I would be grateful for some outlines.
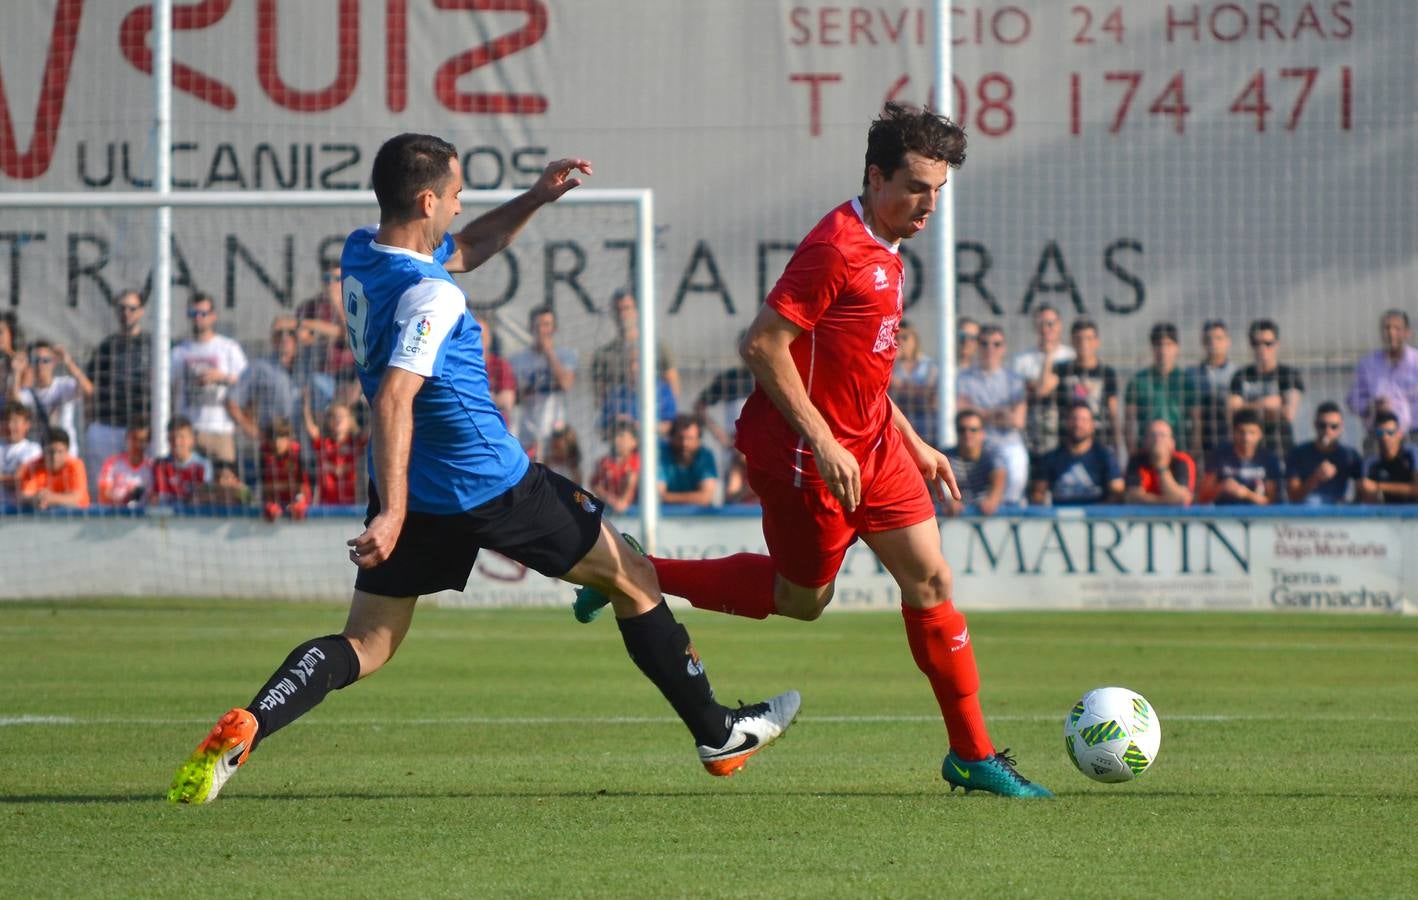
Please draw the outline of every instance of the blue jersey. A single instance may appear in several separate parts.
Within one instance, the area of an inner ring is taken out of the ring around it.
[[[527,454],[508,430],[490,392],[483,353],[481,329],[466,308],[465,296],[443,265],[456,248],[449,234],[432,256],[377,243],[373,226],[356,230],[347,238],[341,259],[348,340],[366,398],[372,403],[390,365],[426,377],[413,403],[413,433],[408,472],[408,509],[441,515],[469,510],[503,493],[521,479],[529,465]],[[377,474],[371,458],[370,474]]]

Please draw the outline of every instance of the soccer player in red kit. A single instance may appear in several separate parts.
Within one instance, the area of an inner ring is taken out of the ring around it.
[[[772,613],[807,620],[817,619],[832,597],[835,578],[849,546],[860,536],[899,584],[909,647],[938,699],[950,740],[941,775],[954,787],[1018,797],[1050,797],[1051,792],[1019,775],[1006,751],[997,753],[988,735],[978,699],[979,678],[964,616],[952,605],[952,573],[943,556],[931,495],[960,497],[947,459],[919,436],[887,395],[905,291],[899,243],[924,229],[949,170],[965,159],[966,134],[952,122],[927,110],[890,102],[869,129],[862,194],[830,211],[804,238],[739,347],[757,383],[738,420],[736,445],[747,457],[749,483],[762,500],[764,533],[770,556],[743,554],[712,560],[652,559],[664,593],[685,597],[696,607],[761,619]],[[601,600],[598,593],[582,588],[575,607],[578,619],[589,620]]]

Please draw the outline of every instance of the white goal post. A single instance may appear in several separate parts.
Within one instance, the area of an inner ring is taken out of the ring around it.
[[[638,387],[641,473],[639,492],[641,536],[648,551],[655,550],[660,510],[655,474],[658,470],[659,436],[657,431],[656,384],[657,359],[653,192],[648,189],[603,189],[579,187],[556,200],[558,206],[618,205],[634,207],[635,292],[640,308]],[[156,191],[148,192],[37,192],[0,194],[0,210],[153,210],[155,217],[176,210],[235,208],[313,209],[352,208],[378,209],[373,191]],[[153,422],[167,421],[171,384],[166,354],[155,353],[152,377]],[[493,207],[521,195],[519,190],[464,191],[462,199],[465,206]],[[155,321],[166,324],[171,316],[169,291],[153,290]],[[154,272],[170,272],[171,241],[154,248]],[[166,453],[166,436],[163,428],[153,428],[154,455]],[[166,328],[159,331],[158,338],[165,337]]]

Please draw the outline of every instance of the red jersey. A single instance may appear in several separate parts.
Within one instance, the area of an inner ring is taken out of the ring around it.
[[[805,331],[790,344],[790,351],[811,402],[820,411],[837,441],[862,462],[892,424],[887,391],[897,350],[896,337],[903,309],[903,265],[896,246],[874,235],[864,221],[859,200],[855,198],[831,211],[803,239],[765,303]],[[811,450],[761,388],[754,388],[738,419],[736,444],[754,468],[801,483],[822,484]]]
[[[185,463],[180,463],[170,456],[160,459],[154,466],[154,478],[156,497],[159,502],[172,503],[183,503],[191,501],[196,487],[209,481],[211,476],[211,465],[203,456],[193,453]]]
[[[317,457],[318,489],[318,502],[322,505],[354,505],[357,501],[357,470],[358,456],[366,442],[361,435],[349,435],[339,441],[331,437],[322,437],[313,442]]]
[[[607,496],[618,496],[626,490],[631,474],[638,474],[640,470],[640,454],[636,452],[621,461],[612,455],[608,454],[599,461],[590,483],[592,490]]]
[[[302,496],[308,503],[310,496],[309,482],[300,459],[300,445],[292,440],[285,453],[277,453],[272,443],[264,442],[261,449],[262,502],[276,502],[283,506],[289,505]]]

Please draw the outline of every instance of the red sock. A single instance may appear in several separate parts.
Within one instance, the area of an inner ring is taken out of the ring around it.
[[[950,747],[964,760],[980,760],[994,755],[994,749],[986,728],[978,699],[979,677],[964,616],[948,601],[924,611],[902,606],[909,646],[916,663],[928,679],[935,694],[946,725]]]
[[[651,557],[663,593],[685,598],[696,608],[762,620],[775,611],[774,590],[775,571],[771,558],[763,555],[742,553],[725,558],[682,560]]]

